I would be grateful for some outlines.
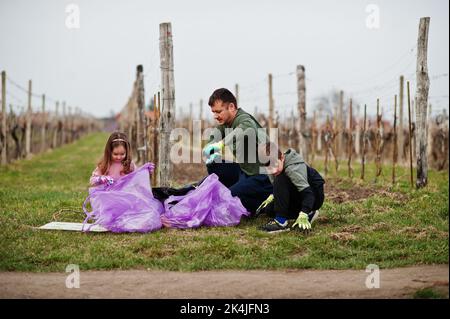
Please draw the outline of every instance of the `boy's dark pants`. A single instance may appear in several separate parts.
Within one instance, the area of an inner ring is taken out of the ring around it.
[[[309,213],[320,208],[324,201],[324,194],[323,185],[316,187],[310,187],[310,190],[307,189],[299,193],[299,191],[286,174],[283,172],[276,176],[275,177],[273,187],[274,201],[266,208],[265,213],[272,217],[279,216],[289,219],[294,219],[298,217],[299,212],[303,209],[305,213]],[[308,201],[308,192],[313,194],[314,200],[312,201]]]
[[[253,214],[260,205],[273,191],[273,187],[267,175],[263,174],[253,175],[250,176],[244,173],[240,168],[238,163],[223,162],[221,163],[214,163],[207,165],[208,174],[215,173],[223,184],[230,189],[232,196],[237,196],[241,201],[241,202],[246,209]]]

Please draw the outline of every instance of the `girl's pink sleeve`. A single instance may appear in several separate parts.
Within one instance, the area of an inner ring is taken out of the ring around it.
[[[95,186],[102,183],[101,178],[101,173],[99,168],[97,167],[93,172],[90,179],[90,184],[91,186]]]

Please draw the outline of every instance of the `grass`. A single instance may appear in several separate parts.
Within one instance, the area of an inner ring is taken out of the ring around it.
[[[409,188],[408,168],[397,168],[399,180],[393,187],[390,182],[390,166],[384,166],[384,175],[375,182],[374,175],[375,168],[371,163],[367,166],[366,181],[362,183],[358,178],[348,179],[344,161],[337,177],[327,177],[327,185],[333,186],[333,193],[362,189],[371,194],[357,200],[348,199],[341,203],[326,200],[321,210],[321,214],[311,233],[290,232],[272,236],[256,229],[268,219],[244,219],[237,227],[178,230],[164,228],[153,233],[137,234],[87,233],[37,230],[32,228],[54,220],[80,222],[84,219],[80,206],[87,195],[88,179],[102,153],[107,134],[97,133],[86,137],[70,145],[0,168],[0,222],[1,228],[0,271],[30,271],[37,272],[64,271],[67,264],[78,264],[81,269],[152,269],[190,271],[218,269],[363,269],[369,264],[376,264],[381,268],[426,264],[447,264],[449,256],[448,237],[448,172],[429,171],[429,186],[419,190]],[[355,176],[359,176],[359,164],[354,163]],[[321,163],[317,163],[318,170],[322,170]]]
[[[448,299],[448,292],[447,290],[447,295],[445,292],[437,290],[436,288],[431,287],[427,287],[416,291],[413,295],[413,299]]]

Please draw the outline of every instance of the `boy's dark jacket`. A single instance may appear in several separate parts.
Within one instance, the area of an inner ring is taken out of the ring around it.
[[[285,173],[300,192],[309,187],[315,188],[319,187],[325,183],[324,179],[321,176],[317,171],[306,164],[301,155],[297,153],[293,149],[289,149],[283,154],[285,155],[284,166],[284,171]],[[272,183],[274,179],[273,175],[268,175]]]

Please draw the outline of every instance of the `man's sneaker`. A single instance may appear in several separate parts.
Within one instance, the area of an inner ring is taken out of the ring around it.
[[[287,220],[282,224],[277,221],[275,219],[270,221],[267,224],[261,227],[262,230],[267,232],[270,233],[276,233],[288,231],[291,229],[288,226],[288,222]]]
[[[308,219],[311,225],[318,217],[319,215],[319,210],[317,210],[310,212],[308,215]]]

